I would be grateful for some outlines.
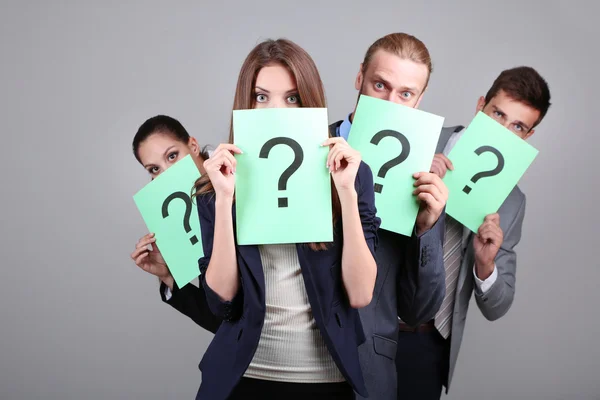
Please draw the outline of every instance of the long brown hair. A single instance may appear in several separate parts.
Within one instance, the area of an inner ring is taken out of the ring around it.
[[[288,69],[296,81],[301,107],[326,108],[326,103],[323,85],[315,63],[307,52],[292,41],[283,39],[267,40],[254,47],[245,60],[241,68],[237,83],[233,106],[233,110],[253,109],[255,105],[255,85],[259,71],[264,67],[272,65],[280,65]],[[207,174],[205,174],[195,182],[195,196],[215,191]],[[333,224],[341,217],[341,206],[338,194],[332,179],[331,181]],[[310,243],[309,247],[313,250],[326,250],[326,243]],[[230,127],[229,143],[233,144],[233,124],[231,120]]]

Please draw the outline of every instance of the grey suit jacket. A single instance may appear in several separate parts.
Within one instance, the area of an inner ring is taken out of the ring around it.
[[[467,228],[463,227],[463,259],[460,268],[456,293],[451,335],[449,372],[446,393],[449,388],[455,368],[462,340],[470,298],[474,291],[477,305],[484,317],[491,321],[495,320],[503,316],[508,311],[512,304],[515,291],[516,257],[515,247],[520,241],[526,201],[525,196],[516,185],[498,211],[500,218],[500,225],[504,235],[503,243],[495,260],[498,276],[491,288],[484,295],[479,289],[474,281],[473,270],[475,261],[473,243],[474,234]],[[443,128],[435,153],[442,153],[455,128]]]
[[[364,378],[370,399],[383,400],[395,400],[397,395],[397,379],[395,362],[398,333],[398,315],[409,325],[417,325],[433,318],[440,306],[445,295],[445,272],[443,264],[443,239],[445,214],[442,215],[433,228],[419,237],[413,232],[412,238],[381,229],[378,232],[378,244],[375,255],[377,264],[377,276],[372,300],[369,305],[358,310],[367,340],[359,347],[359,357]],[[331,135],[335,137],[342,120],[330,126]],[[356,394],[356,399],[364,398]]]

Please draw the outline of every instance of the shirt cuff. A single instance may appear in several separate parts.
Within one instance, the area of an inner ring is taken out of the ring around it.
[[[484,294],[489,291],[492,286],[495,282],[497,278],[497,274],[498,275],[496,266],[494,263],[494,268],[492,273],[487,279],[483,280],[482,280],[477,277],[475,265],[473,267],[473,273],[475,281],[480,291]]]
[[[164,296],[166,301],[169,301],[172,296],[172,293],[168,286],[165,285]]]

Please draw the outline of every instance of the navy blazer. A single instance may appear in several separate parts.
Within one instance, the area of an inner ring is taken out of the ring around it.
[[[195,399],[226,400],[247,369],[254,356],[260,338],[265,316],[265,282],[258,245],[236,245],[240,284],[240,289],[232,301],[225,302],[206,284],[205,273],[212,255],[215,212],[215,193],[199,195],[197,201],[205,256],[199,260],[202,283],[209,306],[215,315],[223,320],[199,365],[203,379]],[[334,240],[325,251],[313,251],[305,244],[296,244],[303,278],[314,318],[329,351],[339,370],[357,393],[368,397],[360,366],[357,347],[364,342],[365,338],[357,309],[351,308],[342,282],[341,263],[343,242],[341,220],[334,226]],[[377,232],[380,222],[375,209],[372,171],[362,161],[355,182],[360,216],[365,238],[370,251],[374,255],[377,242]],[[235,233],[235,205],[232,210]]]
[[[171,292],[171,296],[168,300],[165,295],[166,285],[161,282],[159,289],[160,294],[163,301],[190,318],[198,325],[209,332],[214,333],[218,330],[222,320],[213,314],[209,308],[203,286],[197,287],[190,282],[181,288],[174,282]]]

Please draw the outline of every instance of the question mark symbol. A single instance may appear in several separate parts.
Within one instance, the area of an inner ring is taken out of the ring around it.
[[[267,159],[272,148],[277,145],[288,145],[294,152],[294,159],[290,166],[282,173],[278,182],[278,190],[286,190],[288,180],[292,174],[296,172],[303,162],[303,151],[300,145],[293,139],[285,137],[277,137],[269,140],[264,144],[260,151],[259,157],[262,158]],[[280,197],[278,200],[278,207],[288,207],[288,197]]]
[[[162,208],[162,217],[166,219],[169,215],[168,208],[171,201],[178,198],[184,201],[186,205],[186,210],[184,215],[183,224],[186,233],[189,233],[191,230],[189,219],[190,219],[192,208],[192,203],[190,197],[186,193],[179,191],[181,192],[175,192],[168,196],[163,203]],[[194,245],[199,241],[195,235],[190,238],[190,242]]]
[[[481,178],[494,176],[498,174],[503,170],[505,163],[504,158],[500,151],[493,147],[489,146],[481,146],[474,151],[478,156],[485,152],[489,152],[494,154],[497,158],[498,163],[494,169],[480,172],[474,175],[471,179],[472,182],[475,183]],[[467,194],[471,193],[472,188],[467,185],[466,184],[462,191]]]
[[[402,152],[396,157],[383,164],[379,171],[377,176],[384,179],[388,171],[392,168],[400,164],[407,159],[410,153],[410,144],[407,138],[402,134],[393,130],[383,130],[375,134],[370,142],[371,144],[378,145],[381,140],[386,137],[394,137],[402,144]],[[380,194],[384,185],[376,183],[374,186],[374,191]]]

